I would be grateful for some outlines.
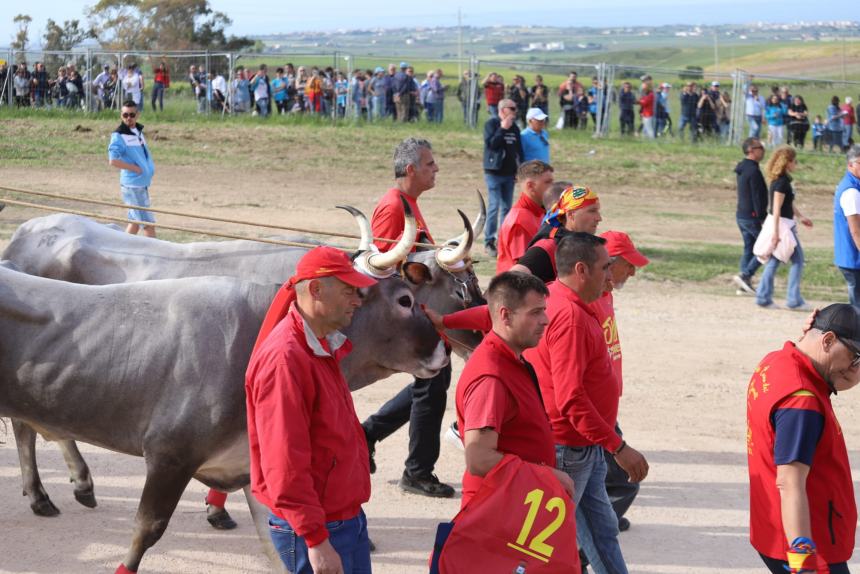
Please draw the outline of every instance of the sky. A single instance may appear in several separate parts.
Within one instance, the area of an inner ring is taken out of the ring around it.
[[[456,26],[458,8],[463,7],[463,25],[556,25],[619,26],[674,24],[715,24],[763,21],[768,22],[787,22],[843,19],[847,20],[860,19],[855,12],[845,9],[852,4],[834,0],[786,0],[774,1],[724,0],[718,3],[711,0],[606,0],[602,2],[586,2],[582,0],[567,4],[570,8],[559,8],[566,4],[555,0],[529,0],[525,10],[522,0],[436,0],[432,2],[396,3],[391,0],[324,0],[320,3],[264,0],[209,0],[212,8],[226,13],[234,22],[229,32],[238,35],[261,35],[301,31],[380,27],[439,26]],[[85,20],[84,11],[96,1],[60,0],[40,0],[31,4],[22,4],[12,10],[5,10],[0,18],[0,46],[8,46],[17,30],[11,19],[19,12],[28,13],[33,19],[30,35],[31,41],[41,36],[48,17],[60,22],[73,19]],[[392,11],[392,4],[397,6],[396,12]]]

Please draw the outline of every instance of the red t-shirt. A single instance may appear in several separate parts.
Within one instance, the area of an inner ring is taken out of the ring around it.
[[[530,241],[538,231],[544,214],[544,209],[525,194],[521,194],[518,200],[505,218],[498,232],[498,254],[496,274],[508,271],[525,252]]]
[[[853,125],[856,123],[855,112],[854,108],[852,104],[843,104],[839,109],[847,114],[843,118],[843,123],[846,125]]]
[[[525,461],[555,467],[555,451],[550,425],[544,410],[537,383],[532,377],[527,367],[495,332],[490,331],[469,359],[457,384],[456,405],[458,424],[463,437],[467,431],[489,427],[499,434],[497,447],[500,452],[515,455]],[[479,488],[483,479],[464,471],[462,507],[466,505]]]
[[[588,306],[594,313],[603,331],[604,338],[609,354],[613,370],[618,383],[619,397],[623,392],[622,367],[622,355],[618,329],[615,314],[614,305],[614,301],[612,292],[605,292],[602,297]]]
[[[410,206],[417,224],[416,241],[434,243],[417,203],[416,199],[395,188],[391,188],[379,201],[373,213],[371,220],[372,236],[396,240],[400,239],[403,232],[405,220],[404,210],[400,198],[404,198]],[[394,243],[382,242],[374,242],[381,252],[385,252],[391,249]]]
[[[488,105],[496,106],[504,97],[504,85],[499,82],[490,82],[485,85],[485,98]]]
[[[525,352],[525,358],[535,367],[540,383],[545,407],[550,419],[556,444],[577,447],[599,445],[612,453],[620,446],[621,440],[615,430],[619,399],[619,389],[600,324],[592,309],[582,301],[576,293],[558,280],[548,285],[550,293],[547,302],[548,326],[538,346]]]
[[[641,117],[653,117],[654,113],[654,91],[640,97],[639,102],[641,107],[640,112]]]

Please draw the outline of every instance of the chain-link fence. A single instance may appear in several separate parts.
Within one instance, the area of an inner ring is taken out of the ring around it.
[[[0,50],[6,66],[0,66],[0,105],[65,109],[93,112],[117,108],[125,99],[134,99],[140,107],[181,116],[197,113],[241,114],[312,113],[331,118],[371,120],[400,115],[402,119],[435,121],[480,128],[501,98],[512,98],[518,106],[519,123],[524,127],[526,109],[539,106],[549,116],[548,129],[579,130],[601,137],[639,137],[644,139],[735,144],[750,135],[760,135],[768,144],[791,143],[801,146],[814,141],[834,149],[853,140],[860,90],[860,82],[828,79],[753,75],[743,70],[712,72],[579,61],[561,64],[504,59],[418,60],[387,55],[358,55],[337,51],[251,54],[207,51],[125,52],[85,49],[63,52]],[[397,107],[390,85],[403,64],[409,66],[410,107]],[[442,87],[432,98],[429,72],[434,72]]]

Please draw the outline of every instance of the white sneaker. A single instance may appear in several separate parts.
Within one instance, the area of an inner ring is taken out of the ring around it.
[[[460,450],[464,450],[464,446],[455,422],[453,422],[448,428],[444,436],[445,440],[455,446]]]
[[[770,303],[765,305],[758,305],[761,309],[774,310],[778,310],[784,308],[774,302]]]
[[[732,278],[733,283],[746,293],[751,294],[755,294],[755,291],[751,285],[751,282],[745,281],[741,275],[734,275]]]
[[[813,307],[807,303],[806,303],[801,304],[801,305],[793,307],[785,307],[788,309],[792,311],[803,312],[811,312],[813,309]]]

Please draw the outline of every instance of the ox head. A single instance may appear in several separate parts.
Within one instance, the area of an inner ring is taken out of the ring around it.
[[[344,359],[342,367],[352,391],[398,372],[407,372],[421,378],[429,378],[436,375],[449,361],[443,342],[429,319],[422,309],[410,284],[398,274],[397,269],[412,248],[417,227],[410,209],[406,204],[404,231],[400,241],[388,252],[380,253],[371,244],[370,225],[363,213],[349,206],[338,206],[352,214],[360,226],[362,239],[355,259],[356,267],[378,279],[377,284],[363,291],[362,307],[356,312],[350,325],[343,331],[353,342],[353,352]]]
[[[400,269],[403,280],[410,286],[416,301],[443,315],[486,303],[473,268],[470,252],[474,239],[483,228],[487,215],[482,195],[478,193],[481,210],[473,226],[462,212],[458,210],[464,226],[464,232],[459,236],[445,242],[443,248],[421,250],[410,253],[411,245],[404,251],[398,252],[398,259],[403,262]],[[458,330],[447,333],[455,352],[465,359],[482,340],[482,333]],[[361,248],[371,249],[371,227],[366,217],[357,210],[350,209],[362,232]],[[411,210],[404,201],[407,218],[407,229],[398,244],[383,256],[390,254],[403,244],[403,237],[415,237],[415,227],[409,228]],[[380,261],[377,254],[371,263],[377,265]],[[370,262],[371,254],[366,261]]]

